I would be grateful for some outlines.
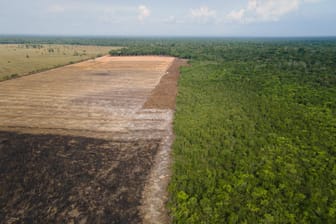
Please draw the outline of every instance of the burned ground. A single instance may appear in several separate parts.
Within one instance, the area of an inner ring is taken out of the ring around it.
[[[159,147],[160,140],[148,140],[121,142],[95,139],[91,138],[50,135],[40,135],[20,134],[9,132],[0,132],[0,187],[1,191],[0,200],[0,218],[4,223],[19,222],[49,223],[53,222],[62,223],[70,221],[88,223],[139,223],[140,219],[137,208],[140,204],[141,195],[146,178],[153,163],[153,159]]]

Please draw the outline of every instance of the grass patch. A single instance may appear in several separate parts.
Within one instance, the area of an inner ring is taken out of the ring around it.
[[[13,78],[13,73],[15,77],[38,72],[72,63],[78,62],[106,54],[112,49],[117,49],[119,47],[78,45],[65,45],[43,44],[0,44],[0,80],[4,80]]]

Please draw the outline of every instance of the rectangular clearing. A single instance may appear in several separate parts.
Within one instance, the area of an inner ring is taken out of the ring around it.
[[[150,110],[142,110],[143,105],[152,91],[173,61],[172,57],[103,57],[21,78],[0,83],[0,130],[21,131],[29,133],[70,134],[91,137],[109,138],[149,129],[163,129],[162,125],[158,122],[164,115],[157,112],[152,120],[153,114]]]
[[[177,77],[174,73],[178,70],[175,57],[112,57],[103,57],[0,83],[0,223],[28,223],[33,221],[39,223],[147,223],[154,215],[158,221],[167,220],[165,215],[166,189],[168,182],[170,144],[172,140],[171,124],[173,112],[170,108],[155,107],[160,92],[157,88],[163,77],[173,91],[165,93],[165,100],[171,93],[171,98],[175,98]],[[175,81],[169,79],[171,73]]]

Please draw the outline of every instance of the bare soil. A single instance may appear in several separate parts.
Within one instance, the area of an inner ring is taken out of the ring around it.
[[[172,64],[166,72],[166,74],[162,77],[160,82],[155,88],[147,100],[144,105],[144,108],[166,109],[170,109],[174,110],[175,109],[176,101],[176,96],[178,91],[177,86],[177,82],[180,74],[179,70],[181,66],[185,66],[189,64],[188,63],[187,60],[182,59],[178,59],[176,58]]]
[[[170,148],[172,140],[172,120],[179,66],[182,62],[170,57],[109,57],[104,57],[0,83],[0,223],[163,223],[169,221],[165,207],[167,199],[166,188],[169,180]]]
[[[171,149],[174,138],[172,125],[171,121],[166,128],[166,133],[162,138],[159,150],[155,157],[155,161],[153,165],[145,186],[142,197],[142,201],[141,212],[143,220],[143,223],[150,224],[157,224],[172,223],[167,210],[167,204],[169,196],[167,190],[171,175]],[[187,66],[187,61],[182,59],[175,59],[172,64],[161,79],[159,84],[155,88],[145,103],[143,108],[151,108],[155,110],[163,110],[168,111],[168,120],[172,121],[174,113],[177,93],[177,84],[180,73],[180,66]]]
[[[108,56],[68,66],[0,83],[0,130],[17,131],[40,134],[74,135],[86,137],[94,137],[108,139],[117,138],[121,136],[133,138],[135,133],[140,138],[148,138],[147,129],[154,134],[159,133],[151,130],[164,130],[160,118],[165,115],[161,113],[154,114],[142,109],[143,105],[174,59],[170,57],[108,57]],[[147,118],[153,115],[157,116],[153,121]]]

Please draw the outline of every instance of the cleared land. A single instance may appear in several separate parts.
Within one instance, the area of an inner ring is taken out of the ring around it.
[[[159,109],[152,107],[144,106],[154,92],[162,77],[173,76],[177,78],[178,66],[174,71],[166,72],[171,65],[178,63],[173,57],[109,57],[108,56],[0,83],[0,208],[0,219],[4,222],[27,222],[31,221],[101,223],[141,223],[144,217],[152,217],[148,212],[154,211],[144,208],[142,203],[144,195],[150,195],[151,186],[161,180],[153,180],[149,178],[152,166],[160,161],[157,155],[161,148],[170,144],[171,132],[172,108]],[[167,162],[162,171],[167,172]],[[172,94],[176,89],[176,85],[172,89]],[[163,187],[168,183],[165,179]]]
[[[95,46],[73,45],[35,44],[0,44],[0,80],[6,79],[40,71],[61,66],[67,64],[84,60],[107,54],[111,49],[115,49],[117,47]]]

